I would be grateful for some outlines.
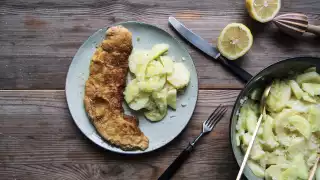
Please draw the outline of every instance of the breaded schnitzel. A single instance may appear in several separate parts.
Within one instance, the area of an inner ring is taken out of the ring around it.
[[[112,144],[117,146],[124,150],[133,150],[138,149],[145,150],[148,146],[148,138],[143,134],[139,128],[137,119],[133,116],[125,115],[122,105],[123,99],[123,92],[126,82],[126,77],[128,70],[128,58],[132,50],[132,35],[127,29],[121,26],[110,27],[107,31],[105,39],[93,55],[90,66],[90,74],[85,86],[85,95],[84,100],[85,108],[90,118],[98,133],[105,139]]]

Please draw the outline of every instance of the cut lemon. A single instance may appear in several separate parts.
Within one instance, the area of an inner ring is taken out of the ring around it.
[[[227,25],[222,31],[218,39],[218,44],[217,46],[221,54],[230,60],[234,60],[242,56],[251,48],[253,41],[253,37],[250,30],[244,25],[240,23],[232,23],[228,25]]]
[[[281,6],[281,0],[246,0],[246,7],[251,17],[256,20],[263,23],[266,22],[271,21],[276,15],[279,11]]]

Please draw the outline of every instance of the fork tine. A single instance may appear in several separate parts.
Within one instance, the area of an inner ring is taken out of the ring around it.
[[[205,122],[204,124],[208,124],[208,123],[213,116],[214,116],[216,112],[222,105],[220,104],[212,113],[209,117]]]
[[[218,113],[218,116],[213,120],[212,121],[209,125],[209,128],[212,129],[221,119],[227,111],[227,109],[225,106],[223,110],[219,115]]]
[[[211,116],[207,119],[207,121],[206,125],[209,125],[212,121],[215,117],[216,118],[217,115],[222,111],[224,106],[219,106],[219,110],[217,107],[217,111],[214,111]]]

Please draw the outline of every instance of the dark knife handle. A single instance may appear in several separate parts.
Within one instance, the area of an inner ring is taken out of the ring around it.
[[[225,67],[229,68],[234,75],[235,75],[241,80],[246,83],[250,80],[253,76],[243,69],[237,65],[233,62],[229,60],[228,60],[222,56],[220,55],[218,59]]]
[[[175,173],[183,163],[189,156],[193,148],[193,147],[190,143],[187,148],[183,150],[180,154],[172,163],[158,179],[159,180],[169,180]]]

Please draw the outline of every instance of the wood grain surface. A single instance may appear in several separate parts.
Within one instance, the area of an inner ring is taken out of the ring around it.
[[[239,92],[238,90],[200,90],[198,105],[192,119],[184,132],[164,148],[144,155],[128,156],[120,155],[101,149],[92,143],[78,130],[69,113],[65,100],[64,91],[57,90],[53,91],[0,91],[0,118],[0,179],[35,180],[49,179],[84,180],[90,179],[94,180],[111,179],[156,179],[174,159],[200,132],[202,123],[217,105],[223,104],[229,107],[228,113],[218,124],[212,133],[200,140],[193,153],[176,175],[174,179],[234,179],[238,168],[234,159],[229,142],[229,118],[233,103]]]
[[[236,79],[216,62],[201,53],[183,41],[168,25],[168,16],[173,15],[196,33],[208,41],[215,43],[221,29],[231,22],[242,22],[251,28],[254,38],[254,44],[249,53],[237,62],[250,73],[255,74],[265,67],[277,61],[296,56],[319,56],[318,52],[320,47],[319,39],[309,37],[302,40],[297,40],[278,32],[277,28],[272,23],[262,24],[253,21],[248,15],[244,7],[244,0],[239,1],[229,0],[203,0],[194,2],[190,0],[161,0],[97,0],[93,1],[75,0],[1,0],[0,5],[0,89],[64,89],[66,73],[74,55],[82,43],[93,33],[101,28],[119,22],[132,20],[145,22],[157,25],[176,37],[186,45],[197,67],[201,88],[237,89],[244,86]],[[281,13],[292,12],[299,12],[307,14],[311,22],[315,24],[320,24],[320,1],[316,0],[285,0],[282,4]]]

